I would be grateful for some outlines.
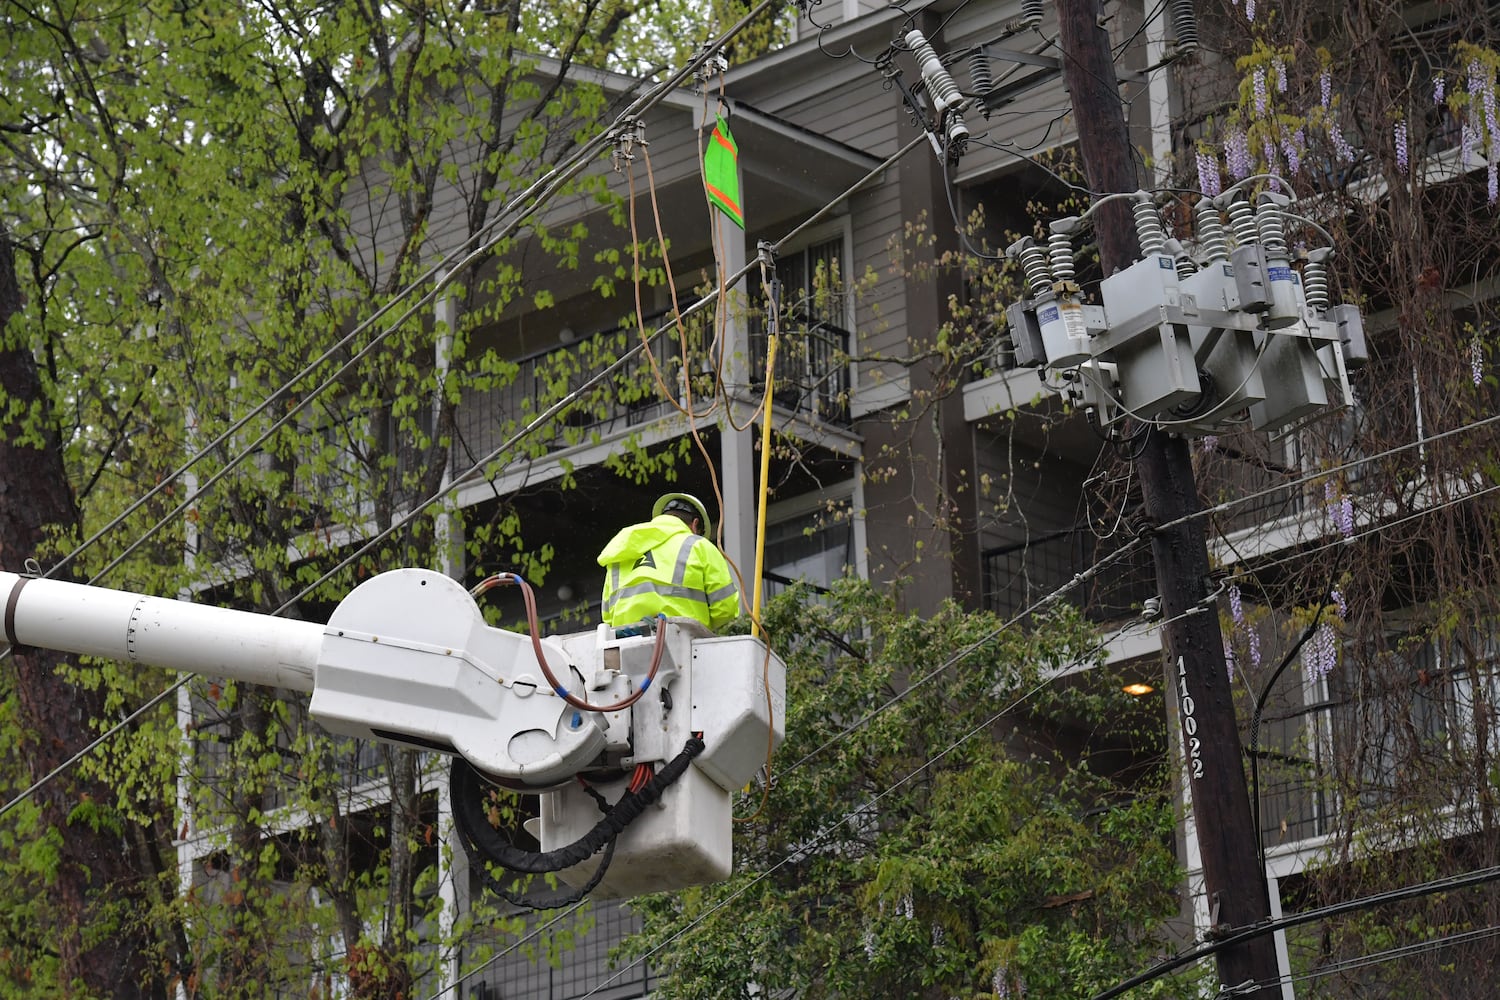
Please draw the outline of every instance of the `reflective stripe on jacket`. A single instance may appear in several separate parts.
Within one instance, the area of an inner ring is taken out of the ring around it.
[[[602,620],[614,627],[624,626],[659,614],[696,619],[715,632],[740,614],[739,595],[723,555],[711,541],[692,533],[684,522],[674,514],[663,514],[652,520],[621,529],[599,554],[598,563],[606,569],[603,591]]]

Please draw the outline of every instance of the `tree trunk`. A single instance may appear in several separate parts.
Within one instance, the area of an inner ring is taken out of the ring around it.
[[[48,929],[60,957],[60,988],[99,997],[164,997],[167,989],[150,965],[151,940],[138,911],[154,873],[141,865],[125,821],[114,812],[115,791],[102,781],[83,778],[71,768],[41,786],[31,797],[41,810],[41,824],[60,838],[58,865],[46,890]],[[0,427],[0,566],[16,572],[41,551],[50,530],[76,538],[80,519],[62,461],[61,448],[33,354],[8,327],[23,307],[10,232],[0,226],[0,414],[6,414]],[[24,750],[33,782],[66,763],[91,740],[90,721],[105,716],[105,691],[78,688],[57,675],[63,657],[50,651],[15,648],[8,666],[27,739]],[[24,432],[40,428],[40,441]]]

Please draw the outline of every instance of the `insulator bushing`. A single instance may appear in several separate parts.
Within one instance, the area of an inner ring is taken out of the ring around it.
[[[1050,233],[1048,254],[1051,271],[1055,282],[1073,282],[1075,278],[1075,265],[1071,241],[1066,233],[1054,231]]]
[[[1226,211],[1237,244],[1243,246],[1253,245],[1259,242],[1255,213],[1253,206],[1247,200],[1237,197],[1228,204]]]
[[[1044,0],[1022,0],[1022,13],[1018,23],[1021,28],[1033,28],[1041,23],[1044,13]]]
[[[1218,208],[1210,198],[1202,198],[1195,206],[1198,245],[1209,261],[1228,261],[1230,257],[1230,250],[1226,231]]]
[[[904,38],[916,59],[922,76],[933,99],[938,113],[952,106],[961,106],[965,101],[952,76],[943,65],[923,34],[918,29],[911,29]]]
[[[1017,244],[1016,249],[1033,297],[1040,298],[1051,294],[1053,278],[1045,252],[1029,237],[1025,237]]]
[[[1159,254],[1166,249],[1166,237],[1160,215],[1149,196],[1142,192],[1136,196],[1132,206],[1138,241],[1143,255]]]
[[[1269,199],[1262,199],[1256,211],[1256,223],[1260,241],[1265,248],[1268,257],[1285,258],[1288,254],[1288,250],[1282,216],[1279,206]]]
[[[1199,48],[1198,30],[1193,0],[1170,0],[1169,14],[1176,39],[1177,50],[1184,53],[1194,51]]]
[[[1319,312],[1326,311],[1329,307],[1329,286],[1326,262],[1320,258],[1310,257],[1305,265],[1302,279],[1305,301],[1309,307]]]
[[[949,110],[945,118],[945,147],[947,155],[950,161],[955,162],[966,152],[970,136],[970,132],[961,114],[956,110]]]
[[[972,53],[969,59],[969,74],[972,93],[982,97],[987,94],[993,89],[994,81],[992,66],[989,56],[985,49],[981,46]]]

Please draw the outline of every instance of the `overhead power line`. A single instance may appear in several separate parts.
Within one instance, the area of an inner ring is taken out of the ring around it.
[[[632,102],[616,116],[612,124],[586,141],[559,164],[545,171],[513,199],[503,213],[471,235],[344,336],[161,480],[133,503],[47,569],[43,576],[48,577],[67,565],[156,496],[169,489],[196,464],[246,427],[252,420],[289,396],[296,385],[360,338],[430,280],[432,286],[330,376],[296,401],[260,435],[97,573],[88,582],[95,583],[168,524],[174,523],[197,501],[279,429],[301,414],[314,400],[339,382],[339,377],[372,352],[452,283],[461,273],[548,204],[563,185],[579,174],[607,148],[617,128],[655,106],[699,69],[716,52],[773,6],[777,0],[763,0],[669,77]]]

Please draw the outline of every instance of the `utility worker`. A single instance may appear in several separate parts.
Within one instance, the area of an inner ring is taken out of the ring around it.
[[[621,529],[599,554],[597,562],[606,569],[602,605],[602,620],[614,627],[623,627],[659,615],[694,618],[715,632],[740,615],[740,598],[725,557],[707,537],[711,523],[703,503],[686,493],[670,493],[658,498],[653,507],[651,520]]]

